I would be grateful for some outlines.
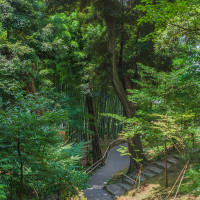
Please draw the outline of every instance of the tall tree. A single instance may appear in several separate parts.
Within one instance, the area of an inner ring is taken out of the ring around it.
[[[116,10],[117,5],[116,1],[110,0],[104,0],[103,3],[103,13],[106,24],[107,38],[107,56],[106,67],[107,71],[111,78],[112,84],[115,91],[120,100],[123,107],[124,113],[124,115],[128,118],[130,118],[134,116],[135,112],[135,108],[134,104],[128,101],[126,89],[130,89],[129,86],[128,82],[129,80],[126,81],[125,87],[124,88],[121,80],[120,80],[117,68],[116,57],[115,50],[116,52],[116,14],[117,8]],[[142,143],[141,142],[140,135],[135,135],[129,142],[129,151],[133,157],[130,162],[129,171],[130,172],[134,171],[135,168],[138,169],[139,165],[134,158],[146,159],[143,153]]]

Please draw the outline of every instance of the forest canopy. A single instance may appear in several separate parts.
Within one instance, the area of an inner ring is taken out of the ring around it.
[[[140,164],[148,161],[147,151],[151,148],[159,152],[163,150],[163,143],[167,142],[167,147],[174,146],[181,155],[185,155],[198,145],[200,120],[199,110],[200,94],[200,50],[199,46],[200,36],[200,5],[198,0],[100,0],[55,1],[51,0],[0,0],[0,199],[44,199],[56,195],[60,199],[64,197],[71,198],[87,187],[88,176],[85,172],[86,166],[82,164],[86,158],[88,166],[95,163],[103,157],[102,147],[106,140],[121,139],[128,143],[127,151],[130,156],[130,163],[128,172],[132,173],[140,168]],[[199,195],[199,186],[187,181],[182,190],[188,193],[188,187],[192,194]],[[200,176],[199,164],[195,164],[192,170]],[[191,170],[188,174],[188,181],[192,176]]]

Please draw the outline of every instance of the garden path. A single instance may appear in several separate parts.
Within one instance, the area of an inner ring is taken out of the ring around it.
[[[112,200],[112,198],[110,194],[105,190],[103,188],[107,181],[111,179],[113,174],[123,169],[129,165],[130,160],[129,156],[120,156],[120,152],[119,152],[116,150],[120,148],[120,146],[127,146],[127,144],[124,144],[117,146],[110,150],[104,166],[102,167],[96,172],[92,175],[90,181],[88,182],[88,186],[92,186],[85,190],[84,191],[85,198],[86,196],[88,200]]]

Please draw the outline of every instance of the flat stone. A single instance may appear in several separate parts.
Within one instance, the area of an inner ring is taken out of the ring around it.
[[[94,185],[90,188],[88,188],[88,190],[97,189],[103,189],[104,185]]]
[[[148,166],[145,168],[155,174],[161,173],[163,170],[164,169],[158,168],[158,167],[154,165],[149,165],[151,166]]]
[[[124,189],[126,191],[127,191],[131,190],[133,186],[131,186],[125,183],[118,183],[118,185]]]
[[[143,172],[140,177],[140,181],[143,182],[144,181],[143,174]],[[136,181],[138,175],[139,174],[135,175],[132,177],[131,178]],[[139,177],[138,178],[139,180]],[[137,180],[137,182],[138,182],[138,181]]]
[[[84,195],[88,197],[86,198],[89,200],[103,200],[101,199],[106,200],[111,200],[113,199],[110,194],[110,193],[103,189],[96,189],[92,188],[94,189],[88,190],[90,189],[84,190]]]
[[[162,161],[157,161],[153,164],[157,165],[157,167],[164,169],[165,169],[165,161],[164,160]],[[172,165],[169,163],[167,163],[167,168],[171,167]]]
[[[111,185],[106,185],[105,188],[107,191],[116,197],[120,197],[121,196],[126,192],[123,188],[116,184],[109,184]]]
[[[124,182],[131,186],[132,186],[136,183],[130,179],[126,178],[125,180],[124,178]]]
[[[157,174],[150,172],[149,169],[148,171],[146,167],[144,170],[143,168],[144,174],[144,175],[148,177],[152,177],[156,175]]]
[[[172,164],[174,164],[178,163],[179,160],[177,158],[173,157],[170,157],[166,160]]]
[[[174,155],[172,156],[176,158],[176,159],[180,159],[181,155],[179,154]]]

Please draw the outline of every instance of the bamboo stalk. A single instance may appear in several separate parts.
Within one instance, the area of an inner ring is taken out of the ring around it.
[[[167,163],[167,149],[166,145],[167,141],[167,137],[165,134],[165,176],[166,186],[167,189],[168,185],[168,176]]]

